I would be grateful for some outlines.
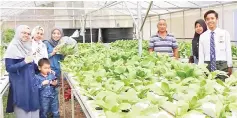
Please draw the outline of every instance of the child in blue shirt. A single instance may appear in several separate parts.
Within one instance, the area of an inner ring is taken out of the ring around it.
[[[39,87],[40,105],[40,118],[47,118],[47,114],[50,112],[52,112],[53,116],[53,118],[59,118],[59,108],[58,95],[56,90],[57,84],[57,79],[55,75],[51,73],[50,62],[47,58],[43,58],[39,60],[38,64],[40,72],[39,74],[35,76],[36,82],[38,87]]]

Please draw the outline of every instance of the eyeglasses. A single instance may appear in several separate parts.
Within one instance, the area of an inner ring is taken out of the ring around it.
[[[24,32],[20,32],[25,35],[28,34],[26,35],[31,35],[31,33]]]

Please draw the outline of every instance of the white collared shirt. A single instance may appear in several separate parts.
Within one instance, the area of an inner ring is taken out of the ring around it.
[[[232,67],[232,57],[231,46],[230,35],[228,31],[218,28],[217,28],[213,31],[214,33],[215,47],[216,57],[216,61],[227,61],[227,63],[228,67]],[[210,46],[211,30],[207,30],[207,31],[200,35],[199,42],[199,64],[203,64],[205,60],[206,61],[210,61]]]

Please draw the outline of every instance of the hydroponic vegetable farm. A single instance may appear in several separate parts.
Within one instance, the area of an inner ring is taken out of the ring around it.
[[[0,11],[0,63],[0,118],[12,118],[17,117],[28,118],[27,114],[34,115],[29,117],[49,118],[53,117],[62,118],[237,118],[237,18],[237,1],[231,1],[115,1],[62,1],[58,0],[40,1],[13,1],[1,0]],[[6,106],[25,111],[26,115],[17,112],[7,113]],[[208,64],[198,64],[198,57],[203,62]],[[10,53],[6,53],[6,49],[11,49]],[[46,99],[53,102],[42,102]],[[200,51],[201,47],[206,50]],[[200,58],[201,54],[204,58]]]
[[[142,58],[137,55],[137,48],[135,45],[139,42],[134,40],[135,41],[119,41],[112,43],[110,47],[106,47],[101,44],[78,44],[78,53],[73,55],[67,56],[62,63],[62,67],[63,71],[68,73],[70,78],[74,80],[74,86],[78,87],[78,90],[91,109],[96,115],[95,117],[120,118],[142,117],[187,118],[195,117],[202,118],[210,117],[221,118],[228,118],[235,117],[236,97],[235,92],[237,88],[235,88],[236,78],[236,72],[224,82],[216,78],[221,75],[225,75],[225,73],[217,71],[211,73],[206,69],[205,65],[198,66],[193,64],[186,63],[182,63],[169,57],[152,54],[149,54],[147,50],[144,50]],[[144,49],[147,47],[144,44]]]

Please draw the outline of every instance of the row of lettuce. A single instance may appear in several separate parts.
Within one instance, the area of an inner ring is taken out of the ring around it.
[[[237,73],[235,72],[224,82],[218,79],[219,75],[226,76],[226,74],[220,71],[210,72],[206,69],[205,65],[197,65],[186,63],[182,63],[164,55],[149,54],[147,50],[147,42],[143,42],[143,56],[139,58],[137,49],[138,51],[137,41],[117,41],[107,47],[100,43],[86,44],[78,44],[77,51],[72,55],[68,55],[62,63],[61,61],[62,70],[73,75],[78,84],[78,86],[82,95],[87,96],[87,100],[91,102],[91,107],[96,111],[102,110],[100,117],[106,116],[108,118],[129,118],[134,117],[138,118],[151,117],[168,118],[168,116],[159,113],[164,110],[170,113],[174,118],[190,118],[192,114],[200,115],[200,118],[227,118],[234,117],[234,114],[237,110],[237,88],[234,87],[237,83]]]
[[[191,45],[190,41],[186,42],[182,41],[184,42],[179,42],[179,52],[180,58],[189,58],[189,57],[191,54]],[[3,42],[7,44],[11,41],[14,36],[14,30],[12,29],[6,29],[5,31],[4,29],[3,36]],[[232,48],[232,54],[233,58],[237,60],[237,46],[235,45],[233,45]],[[137,45],[136,41],[129,41],[130,44],[127,44],[123,47],[134,47],[132,48],[137,47],[138,49],[138,43]],[[148,40],[143,40],[143,49],[146,50],[147,50],[148,46]],[[121,41],[117,41],[114,43],[113,44],[119,47],[121,47],[120,42]],[[63,49],[62,51],[63,53],[65,49]]]
[[[190,42],[181,41],[183,42],[178,42],[179,48],[179,57],[182,59],[188,59],[191,55],[192,50],[191,52],[191,50],[192,46]],[[124,48],[129,50],[130,49],[137,49],[138,51],[138,44],[137,40],[134,40],[124,41],[128,43],[124,44],[124,42],[123,44],[124,40],[119,40],[121,41],[117,41],[111,44],[111,45],[115,47]],[[233,62],[233,66],[236,67],[237,67],[237,45],[232,45],[232,50]],[[148,49],[148,45],[149,41],[147,40],[143,40],[142,44],[143,50],[143,52],[147,53]]]
[[[179,48],[179,52],[180,58],[189,58],[189,57],[191,54],[191,47],[192,49],[191,45],[192,46],[190,41],[179,41],[178,44]],[[138,49],[138,42],[135,40],[126,41],[129,43],[124,45],[123,44],[124,40],[119,40],[121,41],[117,41],[111,44],[114,46],[124,48],[122,47],[129,49],[134,48]],[[232,54],[233,58],[237,58],[237,47],[236,45],[232,45]],[[143,50],[148,50],[148,45],[149,41],[147,40],[143,40],[142,47],[143,45]]]

